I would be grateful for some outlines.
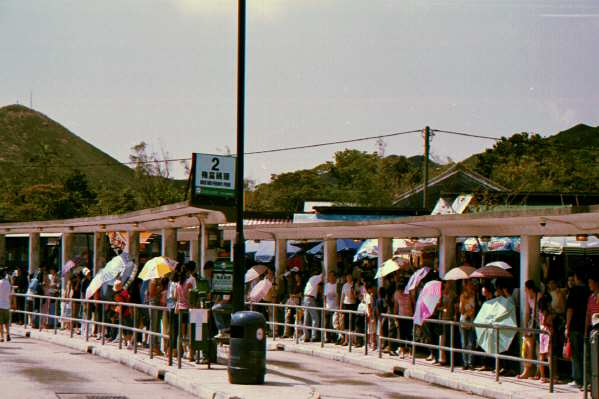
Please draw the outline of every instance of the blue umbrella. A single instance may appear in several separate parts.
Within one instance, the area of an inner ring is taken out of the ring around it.
[[[266,241],[260,241],[259,243],[251,245],[250,248],[255,250],[254,258],[256,262],[265,263],[271,262],[275,256],[275,242],[270,240]],[[287,242],[287,247],[286,249],[287,255],[291,255],[301,251],[301,248],[291,244],[292,243]],[[248,247],[248,243],[246,241],[246,248]]]
[[[361,241],[356,242],[356,241],[349,239],[336,239],[336,251],[338,252],[349,251],[353,251],[358,249],[361,245]],[[324,242],[321,242],[306,252],[309,254],[314,255],[323,255],[324,247]]]

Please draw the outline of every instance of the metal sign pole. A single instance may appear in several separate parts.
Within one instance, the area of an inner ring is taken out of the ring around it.
[[[244,207],[244,124],[245,102],[245,46],[246,24],[246,0],[238,0],[238,61],[237,88],[237,151],[235,185],[236,211],[236,238],[235,242],[232,303],[234,312],[243,310],[244,304],[245,243],[243,231]]]

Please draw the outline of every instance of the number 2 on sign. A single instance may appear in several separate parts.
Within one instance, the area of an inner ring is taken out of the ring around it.
[[[212,165],[213,163],[211,170],[214,171],[220,171],[219,166],[220,160],[218,158],[214,157],[213,159],[212,157]]]

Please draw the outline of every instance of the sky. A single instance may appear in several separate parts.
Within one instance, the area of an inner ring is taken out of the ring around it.
[[[526,130],[548,136],[579,123],[599,126],[599,0],[247,0],[246,152],[366,137],[418,129],[431,128],[499,137]],[[120,161],[127,161],[132,146],[145,140],[155,152],[174,158],[189,158],[192,152],[216,153],[235,152],[236,100],[237,2],[232,0],[0,0],[0,107],[18,102],[40,111]],[[348,147],[371,152],[378,150],[374,141],[246,157],[246,177],[264,183],[274,174],[310,167],[332,159],[335,152]],[[430,148],[435,159],[459,161],[492,145],[491,141],[436,133]],[[416,155],[424,152],[421,133],[386,138],[385,154]]]

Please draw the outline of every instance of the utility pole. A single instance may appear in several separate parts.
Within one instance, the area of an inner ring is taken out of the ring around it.
[[[424,155],[423,178],[423,187],[422,208],[427,210],[428,179],[429,181],[429,166],[430,144],[430,127],[426,126],[424,130]]]
[[[243,229],[244,213],[244,125],[245,103],[245,52],[246,20],[246,0],[238,0],[238,50],[237,59],[238,63],[237,80],[237,150],[235,191],[236,205],[236,235],[234,249],[233,285],[232,300],[233,312],[243,311],[244,307],[244,285],[245,263],[245,242]]]

